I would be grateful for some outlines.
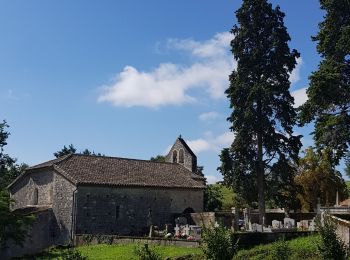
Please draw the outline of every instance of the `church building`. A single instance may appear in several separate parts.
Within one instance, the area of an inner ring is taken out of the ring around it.
[[[205,179],[197,173],[197,160],[196,156],[180,135],[166,157],[166,162],[161,162],[113,157],[76,154],[68,155],[30,167],[8,187],[12,198],[15,200],[14,210],[31,212],[48,211],[50,216],[40,219],[43,230],[47,230],[41,239],[50,245],[66,244],[70,242],[76,234],[129,235],[145,235],[152,224],[162,227],[167,223],[171,223],[173,215],[188,212],[203,212],[203,195],[205,187]]]

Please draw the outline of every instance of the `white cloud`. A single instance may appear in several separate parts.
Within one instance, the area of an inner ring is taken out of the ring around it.
[[[193,140],[186,140],[186,142],[193,151],[193,152],[199,154],[197,153],[208,151],[215,151],[215,152],[219,151],[223,148],[229,146],[230,146],[234,139],[234,133],[230,132],[226,132],[216,137],[214,137],[206,136],[205,138],[201,138]]]
[[[193,96],[189,94],[189,90],[197,88],[202,88],[205,94],[214,99],[226,98],[224,92],[228,85],[228,77],[237,64],[230,52],[230,42],[233,37],[231,33],[226,32],[216,34],[211,39],[203,41],[198,41],[191,39],[171,39],[167,40],[166,45],[167,50],[180,51],[192,58],[190,64],[161,63],[154,69],[147,71],[140,70],[130,65],[125,66],[123,70],[117,74],[111,83],[102,87],[101,92],[98,98],[98,102],[106,102],[119,107],[129,107],[140,106],[152,108],[157,108],[168,105],[180,105],[188,103],[196,102],[198,97]],[[290,80],[292,84],[296,83],[300,78],[300,68],[303,63],[302,58],[298,58],[296,68],[290,73]]]
[[[301,57],[299,57],[298,59],[297,57],[297,62],[296,66],[292,72],[291,73],[289,79],[291,83],[292,84],[293,84],[299,81],[300,79],[300,69],[303,64],[303,61]]]
[[[294,106],[295,108],[300,106],[304,104],[307,100],[308,98],[306,92],[307,88],[303,88],[296,90],[290,93],[294,98]]]
[[[209,112],[203,113],[199,115],[199,120],[204,121],[206,122],[211,121],[219,117],[220,115],[216,112],[213,111]]]
[[[184,40],[174,39],[170,39],[167,44],[168,48],[189,52],[197,60],[186,66],[179,64],[167,63],[159,64],[158,67],[150,71],[140,71],[132,66],[125,66],[122,72],[117,74],[112,84],[103,87],[102,92],[98,99],[99,102],[109,102],[116,106],[124,107],[141,106],[153,108],[168,105],[178,105],[191,102],[195,102],[196,98],[188,94],[188,90],[195,88],[203,88],[208,95],[213,99],[217,99],[225,97],[224,92],[228,85],[228,76],[234,68],[235,64],[232,55],[228,55],[229,45],[232,35],[229,33],[221,33],[216,35],[212,39],[202,42],[188,39]]]
[[[196,41],[192,39],[183,39],[185,40],[177,39],[169,39],[167,43],[168,48],[182,50],[191,52],[192,56],[203,58],[209,58],[226,57],[229,52],[228,52],[231,40],[233,35],[227,32],[223,32],[225,33],[220,33],[216,34],[213,38],[203,42]]]
[[[215,184],[217,182],[222,180],[223,179],[216,177],[218,176],[210,175],[205,175],[206,180],[207,178],[207,183],[210,184]]]

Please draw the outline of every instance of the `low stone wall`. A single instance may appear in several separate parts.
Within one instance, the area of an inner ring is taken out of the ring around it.
[[[249,248],[258,245],[262,244],[266,244],[274,242],[280,239],[283,239],[288,240],[300,237],[307,236],[314,234],[314,232],[306,231],[297,231],[293,230],[289,231],[283,230],[284,231],[268,232],[257,232],[235,233],[235,239],[239,238],[239,242],[238,244],[239,248]]]
[[[151,245],[170,246],[193,247],[198,247],[200,243],[199,241],[191,241],[179,239],[169,239],[159,238],[137,237],[122,236],[106,235],[93,235],[86,234],[82,235],[76,235],[74,242],[75,246],[89,245],[104,244],[144,244],[146,243]]]
[[[89,245],[104,244],[145,244],[167,246],[196,247],[200,246],[200,241],[191,241],[179,239],[150,238],[146,237],[128,237],[124,236],[102,235],[75,235],[75,246]],[[278,240],[283,238],[286,240],[288,240],[299,237],[312,235],[314,232],[304,231],[292,231],[270,232],[261,233],[259,232],[249,232],[235,233],[234,235],[236,239],[239,238],[239,248],[247,248],[258,245],[270,243]]]
[[[310,220],[316,217],[317,213],[311,212],[309,213],[289,213],[289,217],[295,220],[295,223],[299,222],[302,220]],[[272,225],[272,221],[275,220],[281,221],[283,222],[284,217],[285,219],[285,213],[283,213],[267,212],[265,215],[265,224],[268,225]],[[251,223],[259,223],[259,213],[253,212],[250,213]]]
[[[234,220],[234,213],[230,212],[218,211],[219,212],[214,212],[192,213],[185,217],[190,220],[190,224],[193,224],[199,226],[203,226],[201,225],[208,226],[216,222],[220,223],[227,227],[231,227]],[[271,225],[273,220],[283,221],[285,217],[285,213],[268,212],[264,215],[266,220],[265,222],[266,226]],[[312,212],[313,213],[290,213],[289,216],[290,218],[295,219],[295,223],[304,220],[310,220],[314,218],[317,214]],[[251,212],[250,217],[251,223],[259,223],[259,213]],[[243,219],[243,216],[240,216],[240,219]]]
[[[337,228],[336,232],[339,237],[345,244],[349,249],[350,247],[350,221],[342,219],[342,218],[334,216],[332,216],[332,218],[337,224]]]

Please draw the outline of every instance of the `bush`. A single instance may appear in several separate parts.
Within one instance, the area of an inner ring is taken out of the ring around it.
[[[288,260],[290,256],[291,252],[291,250],[288,245],[284,238],[283,238],[273,244],[270,254],[272,260]]]
[[[346,249],[344,243],[339,238],[336,233],[336,224],[334,220],[329,216],[325,215],[322,224],[320,220],[317,221],[317,225],[321,238],[318,244],[318,248],[319,252],[323,259],[335,259],[339,260],[346,259]]]
[[[207,258],[207,259],[218,260],[231,260],[234,255],[237,251],[238,246],[238,240],[235,240],[232,232],[224,227],[220,225],[220,226],[208,228],[204,227],[203,226],[202,241],[203,242],[202,247],[203,251]]]
[[[87,260],[87,257],[82,256],[81,253],[73,248],[69,248],[69,249],[65,251],[62,255],[62,259],[65,260]]]
[[[160,260],[163,258],[158,253],[153,250],[150,249],[147,243],[142,246],[140,246],[136,248],[135,253],[139,258],[141,260]]]

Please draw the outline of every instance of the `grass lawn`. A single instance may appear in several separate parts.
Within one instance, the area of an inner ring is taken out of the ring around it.
[[[111,259],[126,260],[139,259],[135,253],[135,248],[138,246],[133,244],[123,245],[112,245],[101,244],[97,245],[83,246],[76,248],[81,254],[89,259],[98,260],[105,260]],[[159,253],[163,258],[170,257],[175,257],[189,255],[196,255],[198,259],[203,259],[200,257],[202,252],[200,248],[175,247],[173,246],[150,246],[149,247]],[[50,260],[53,259],[62,259],[61,257],[64,250],[56,249],[52,249],[32,259]]]
[[[133,244],[121,245],[112,245],[100,244],[98,245],[83,246],[75,248],[81,253],[81,255],[93,260],[105,259],[130,260],[135,260],[139,259],[134,251],[138,245]],[[317,234],[312,236],[297,238],[286,242],[288,249],[289,259],[295,259],[312,260],[321,259],[318,254],[317,245],[319,238]],[[191,255],[194,257],[188,258],[185,259],[198,260],[205,259],[200,248],[192,248],[168,246],[150,246],[149,247],[161,255],[164,259],[167,257],[177,257]],[[253,260],[264,259],[271,259],[271,253],[275,250],[279,242],[275,242],[269,244],[256,246],[250,249],[242,249],[234,256],[233,260],[242,259],[249,259]],[[23,258],[26,259],[37,259],[41,260],[62,259],[62,255],[66,249],[53,249],[32,258]]]
[[[303,237],[297,238],[286,242],[290,251],[290,259],[296,259],[311,260],[322,259],[318,256],[317,249],[317,245],[319,238],[318,234],[313,236]],[[233,259],[250,259],[254,260],[263,259],[270,259],[271,255],[270,254],[276,246],[276,242],[264,245],[260,245],[247,250],[239,250],[237,254]]]

